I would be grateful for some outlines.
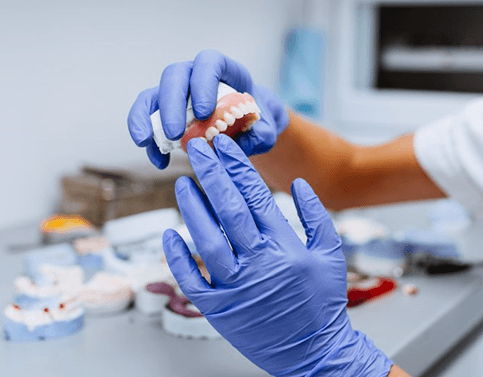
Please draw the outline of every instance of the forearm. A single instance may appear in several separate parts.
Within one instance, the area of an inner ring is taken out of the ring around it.
[[[393,365],[387,377],[411,377],[406,372],[397,366],[395,365]]]
[[[374,147],[357,146],[322,128],[292,113],[289,126],[279,137],[273,149],[266,154],[252,157],[252,161],[270,186],[290,193],[290,185],[297,176],[303,178],[311,184],[317,194],[327,208],[338,210],[346,208],[413,200],[445,197],[444,193],[435,185],[418,164],[413,148],[413,135],[406,135],[388,143]]]

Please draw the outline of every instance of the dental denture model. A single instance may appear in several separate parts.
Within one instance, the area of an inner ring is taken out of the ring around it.
[[[135,303],[136,308],[143,313],[149,315],[156,315],[161,314],[164,310],[168,301],[172,298],[176,296],[175,290],[173,286],[164,282],[154,282],[147,285],[137,293]]]
[[[14,341],[25,341],[46,340],[64,337],[72,334],[82,329],[84,322],[84,310],[78,305],[76,301],[68,298],[55,297],[47,299],[35,299],[21,300],[7,306],[4,312],[3,329],[4,339]]]
[[[95,313],[97,314],[118,312],[126,309],[131,303],[134,297],[134,294],[129,283],[126,278],[102,272],[98,272],[88,283],[83,286],[79,293],[79,301],[88,313]]]
[[[54,296],[63,295],[75,296],[82,287],[84,276],[83,269],[79,266],[59,266],[48,264],[42,264],[39,268],[38,273],[35,277],[21,276],[17,277],[14,281],[15,291],[18,295],[26,296],[32,298],[46,298]]]
[[[71,244],[67,243],[54,245],[34,250],[25,255],[23,263],[24,265],[24,270],[25,274],[33,278],[42,275],[41,267],[45,264],[60,266],[71,266],[77,264],[77,257]]]
[[[158,255],[153,258],[153,255],[146,255],[145,259],[137,257],[135,261],[128,259],[126,260],[118,257],[114,250],[109,249],[104,252],[104,261],[106,270],[115,274],[121,275],[122,277],[126,278],[134,292],[138,292],[149,283],[160,281],[175,285],[175,280],[170,271],[165,258],[164,255]]]
[[[188,299],[184,296],[177,296],[170,299],[163,314],[162,323],[166,332],[179,337],[183,337],[195,339],[218,339],[222,337],[211,325],[208,321]]]
[[[98,236],[99,237],[79,238],[73,241],[73,245],[78,256],[78,264],[87,269],[92,270],[101,270],[104,266],[104,261],[103,254],[104,250],[109,249],[109,244],[108,240],[104,237]]]
[[[214,137],[220,133],[223,133],[233,138],[237,137],[244,132],[249,131],[254,123],[259,120],[261,111],[254,99],[249,93],[240,93],[226,84],[220,82],[218,87],[217,104],[216,108],[212,115],[206,120],[199,120],[195,118],[191,98],[189,96],[186,115],[186,129],[184,134],[180,140],[174,141],[168,140],[164,133],[160,117],[159,110],[151,115],[151,121],[153,128],[154,139],[160,150],[164,154],[170,153],[174,149],[180,147],[185,151],[189,140],[196,137],[201,137],[211,142]]]

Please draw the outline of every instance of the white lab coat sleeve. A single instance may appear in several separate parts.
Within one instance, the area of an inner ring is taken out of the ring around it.
[[[414,146],[416,158],[421,166],[432,180],[449,196],[458,201],[477,217],[483,216],[483,99],[479,99],[469,103],[462,112],[431,123],[417,130],[414,137]]]

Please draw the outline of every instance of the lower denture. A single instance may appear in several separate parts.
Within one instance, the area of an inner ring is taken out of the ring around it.
[[[189,140],[193,138],[200,137],[205,139],[211,144],[214,137],[220,133],[222,133],[234,138],[247,131],[250,130],[252,124],[260,119],[260,110],[252,96],[247,93],[242,94],[238,92],[226,95],[218,101],[216,109],[208,119],[204,120],[193,120],[188,126],[181,140],[181,148],[186,151],[186,147]]]

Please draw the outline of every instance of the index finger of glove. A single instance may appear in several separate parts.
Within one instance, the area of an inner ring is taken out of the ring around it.
[[[191,178],[185,177],[180,177],[176,182],[175,187],[178,206],[183,218],[196,246],[196,249],[202,258],[215,286],[219,282],[224,282],[228,280],[235,271],[237,267],[235,258],[228,242],[225,237],[206,197]]]
[[[193,63],[193,69],[190,82],[193,107],[194,113],[197,119],[207,119],[213,112],[216,106],[218,86],[220,80],[240,92],[246,92],[251,93],[253,84],[249,72],[245,67],[215,50],[204,50],[197,55]]]
[[[206,142],[197,138],[189,141],[187,149],[191,164],[208,198],[215,213],[234,249],[238,256],[244,253],[253,253],[261,244],[261,236],[259,231],[247,205],[242,195],[238,190],[216,155]]]
[[[140,147],[145,147],[149,145],[153,138],[153,131],[150,116],[153,113],[158,109],[158,88],[154,87],[146,90],[140,93],[130,110],[128,117],[128,128],[131,136],[136,145]]]
[[[177,140],[181,138],[185,131],[186,125],[186,112],[189,93],[189,86],[193,63],[189,60],[188,62],[176,63],[170,65],[164,70],[160,81],[159,90],[159,109],[164,132],[167,138],[171,140]]]
[[[233,182],[244,198],[257,224],[260,231],[269,233],[274,232],[278,232],[282,229],[289,231],[289,226],[276,204],[267,186],[244,153],[231,138],[225,135],[221,134],[214,138],[214,147],[222,163]]]

